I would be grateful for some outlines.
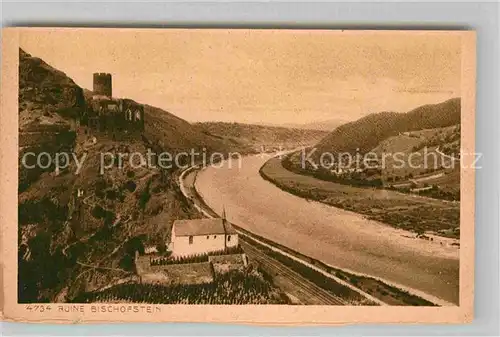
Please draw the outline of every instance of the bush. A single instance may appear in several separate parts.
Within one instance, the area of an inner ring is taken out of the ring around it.
[[[98,219],[104,219],[105,224],[108,225],[112,224],[116,217],[114,213],[110,211],[106,210],[99,205],[96,205],[92,210],[91,215]]]
[[[120,268],[121,268],[127,271],[132,271],[134,268],[134,258],[129,255],[124,255],[120,261],[119,264]]]
[[[97,180],[95,184],[95,190],[97,191],[106,189],[109,186],[104,178],[101,178]]]
[[[107,190],[106,193],[106,198],[110,200],[115,200],[117,197],[117,192],[114,190]]]
[[[23,203],[18,205],[18,220],[19,224],[39,223],[45,220],[54,221],[65,221],[67,217],[68,211],[68,205],[57,205],[54,201],[47,197],[45,197],[39,200],[29,200]]]
[[[140,209],[144,212],[145,209],[147,204],[151,197],[150,189],[151,181],[148,181],[148,182],[144,190],[140,193],[139,198],[139,205]]]
[[[106,215],[106,210],[104,210],[101,206],[97,205],[92,209],[91,215],[95,217],[95,218],[100,219],[104,218]]]
[[[135,182],[131,180],[130,180],[128,181],[127,181],[124,187],[130,192],[132,193],[133,192],[136,190],[136,186],[137,187]]]
[[[163,254],[167,252],[167,246],[166,244],[162,242],[163,243],[161,243],[157,245],[158,252],[159,254]]]
[[[124,245],[124,247],[126,254],[133,256],[135,256],[135,252],[138,250],[139,254],[144,254],[145,249],[144,246],[143,242],[144,236],[135,236],[127,241]]]

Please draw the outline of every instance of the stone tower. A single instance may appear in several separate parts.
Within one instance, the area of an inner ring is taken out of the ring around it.
[[[111,74],[107,73],[94,73],[93,76],[93,94],[96,95],[101,96],[105,96],[111,98],[112,96],[112,78]]]

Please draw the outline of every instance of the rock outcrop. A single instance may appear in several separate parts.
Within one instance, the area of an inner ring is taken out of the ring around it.
[[[29,169],[36,162],[36,158],[41,152],[46,152],[53,158],[58,151],[67,151],[73,148],[76,136],[74,130],[75,119],[85,107],[83,90],[62,72],[52,67],[42,60],[32,56],[20,49],[19,54],[19,190],[23,191],[45,171],[54,170],[50,167],[43,169],[38,165]],[[29,161],[22,162],[24,155],[30,152],[35,155],[29,155]]]

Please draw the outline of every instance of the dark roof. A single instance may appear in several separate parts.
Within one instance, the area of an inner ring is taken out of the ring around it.
[[[197,236],[204,235],[227,234],[236,234],[236,232],[232,226],[227,222],[220,218],[213,218],[211,219],[205,218],[203,219],[175,220],[173,226],[174,231],[176,236]]]
[[[234,228],[229,222],[225,221],[224,220],[224,225],[226,233],[227,234],[237,234],[236,230]]]

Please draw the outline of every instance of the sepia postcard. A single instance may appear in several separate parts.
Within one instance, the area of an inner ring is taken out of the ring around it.
[[[474,175],[482,156],[474,151],[476,40],[474,31],[211,29],[5,28],[2,34],[2,62],[0,144],[1,300],[2,320],[59,323],[118,322],[204,322],[278,325],[325,325],[359,323],[467,323],[473,320],[474,284]]]

